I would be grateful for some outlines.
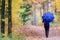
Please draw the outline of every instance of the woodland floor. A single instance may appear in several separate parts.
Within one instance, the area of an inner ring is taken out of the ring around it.
[[[55,27],[50,27],[49,36],[47,39],[45,36],[45,31],[43,26],[37,26],[29,25],[25,25],[22,27],[16,28],[19,30],[17,31],[25,35],[26,36],[26,40],[60,40],[60,24]]]

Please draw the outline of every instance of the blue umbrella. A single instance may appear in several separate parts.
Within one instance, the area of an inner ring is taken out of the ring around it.
[[[53,21],[54,19],[54,14],[51,12],[45,12],[42,17],[42,19],[44,23],[44,25],[46,37],[48,37],[49,31],[49,23]]]

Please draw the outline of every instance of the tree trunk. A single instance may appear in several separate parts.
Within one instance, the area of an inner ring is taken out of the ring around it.
[[[1,32],[1,9],[0,10],[0,34]],[[1,5],[0,7],[1,8]]]
[[[5,21],[2,21],[6,18],[4,18],[5,8],[5,0],[2,0],[2,5],[1,9],[2,7],[1,12],[1,33],[5,34],[4,33],[5,27]]]
[[[12,32],[12,15],[11,13],[12,9],[11,11],[12,6],[11,8],[12,2],[12,0],[8,0],[8,34],[9,36]]]

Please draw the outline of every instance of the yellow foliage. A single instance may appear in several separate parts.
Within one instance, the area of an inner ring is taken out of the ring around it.
[[[12,0],[12,20],[13,24],[17,24],[15,25],[20,24],[20,21],[18,17],[16,16],[19,16],[17,13],[18,10],[21,11],[19,10],[20,4],[23,4],[23,0],[17,0],[19,1],[15,0]]]
[[[54,15],[55,19],[54,17],[54,22],[57,22],[57,17],[58,16]]]
[[[57,12],[60,12],[60,0],[56,0],[56,4]]]
[[[56,3],[54,0],[52,3],[51,1],[52,6],[55,7]]]
[[[5,34],[1,34],[5,37],[7,37],[7,35]]]
[[[57,12],[59,12],[60,10],[60,3],[58,3],[56,4]]]
[[[60,4],[60,0],[54,0],[58,3],[59,2]]]
[[[5,0],[5,4],[8,4],[8,0]]]
[[[8,18],[5,18],[5,23],[8,24]]]
[[[24,9],[18,9],[19,12],[25,12],[26,8],[22,8]]]
[[[42,23],[42,19],[40,19],[38,23],[39,24],[41,25]]]
[[[16,16],[19,16],[16,14],[12,14],[12,20],[13,24],[19,24],[20,23],[20,19]]]
[[[5,19],[2,19],[2,21],[5,21]]]

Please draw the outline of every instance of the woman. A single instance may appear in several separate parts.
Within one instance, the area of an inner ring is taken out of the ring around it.
[[[44,23],[44,25],[46,37],[48,37],[49,31],[49,23],[53,21],[54,20],[54,16],[53,13],[49,12],[45,12],[42,17],[42,19]]]

